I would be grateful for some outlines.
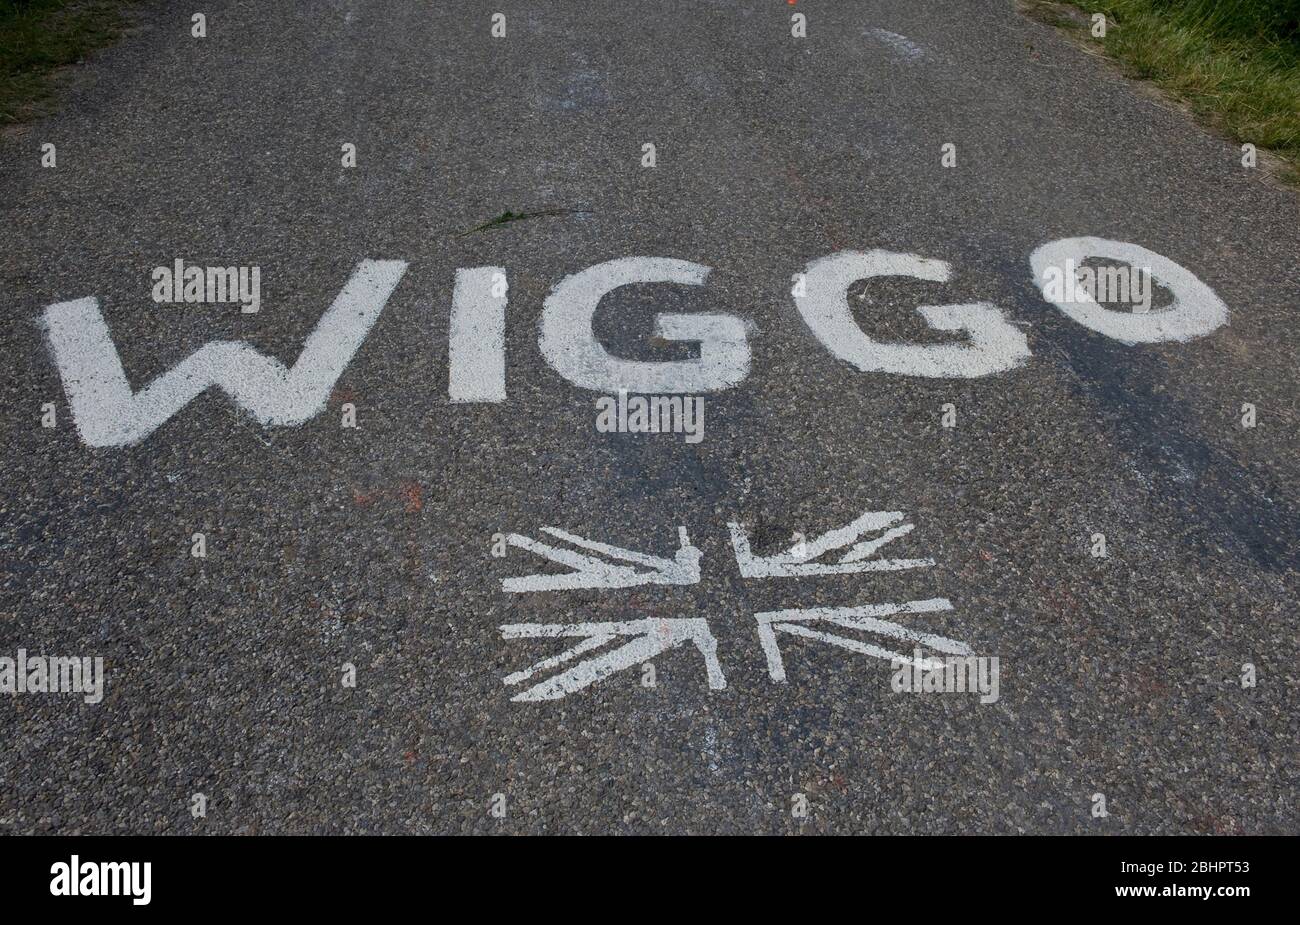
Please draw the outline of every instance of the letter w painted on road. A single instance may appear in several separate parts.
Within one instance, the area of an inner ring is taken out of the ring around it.
[[[90,297],[48,306],[43,317],[45,329],[81,439],[90,446],[125,446],[141,441],[209,387],[216,386],[265,426],[301,424],[324,409],[331,390],[366,337],[408,267],[404,261],[362,261],[305,342],[297,361],[290,369],[243,342],[218,341],[207,344],[134,394],[96,298]]]

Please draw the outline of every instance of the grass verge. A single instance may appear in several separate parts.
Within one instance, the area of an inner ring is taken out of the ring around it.
[[[1038,18],[1061,27],[1102,49],[1121,63],[1130,75],[1149,80],[1187,105],[1199,117],[1240,144],[1250,143],[1279,157],[1291,182],[1300,182],[1300,0],[1066,0],[1086,16],[1063,16],[1063,4],[1031,0],[1023,5]],[[1101,12],[1107,19],[1104,37],[1095,37],[1092,15]]]
[[[90,51],[115,41],[127,24],[127,11],[137,0],[0,0],[0,125],[10,125],[26,121],[48,112],[58,86],[57,69],[82,60]]]

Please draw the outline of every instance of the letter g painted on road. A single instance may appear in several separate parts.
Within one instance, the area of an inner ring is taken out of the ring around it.
[[[917,309],[933,329],[967,333],[970,343],[930,345],[892,344],[874,341],[858,326],[848,302],[848,287],[857,280],[883,276],[904,276],[934,282],[947,282],[951,274],[948,263],[911,254],[873,250],[865,252],[842,251],[814,261],[801,273],[804,285],[794,297],[796,306],[814,335],[833,355],[860,370],[930,378],[975,378],[1006,371],[1022,364],[1031,355],[1025,335],[1005,319],[999,309],[988,302],[921,307]]]
[[[591,323],[601,298],[619,287],[639,283],[672,283],[702,286],[711,268],[691,262],[668,258],[631,257],[606,261],[564,278],[550,293],[543,306],[539,347],[548,364],[576,386],[603,392],[627,391],[653,394],[710,392],[730,388],[745,379],[751,363],[744,322],[732,314],[658,314],[656,321],[656,335],[670,341],[699,341],[700,358],[681,361],[637,361],[618,358],[608,353],[595,337]]]

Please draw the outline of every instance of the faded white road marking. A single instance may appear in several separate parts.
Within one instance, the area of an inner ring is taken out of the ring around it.
[[[745,378],[749,370],[750,356],[743,320],[728,314],[659,314],[656,320],[656,335],[668,341],[699,341],[699,359],[653,362],[620,359],[608,353],[593,335],[592,320],[601,298],[615,289],[635,283],[669,283],[702,286],[711,268],[690,262],[668,258],[630,257],[606,261],[564,278],[553,289],[544,302],[539,347],[546,361],[560,374],[579,387],[612,394],[624,389],[631,393],[657,394],[710,392],[734,386]]]
[[[454,403],[479,402],[502,402],[506,400],[504,337],[507,300],[505,268],[500,267],[480,267],[471,269],[457,269],[449,325],[449,398]]]
[[[868,511],[846,526],[829,531],[821,537],[805,544],[801,556],[794,547],[788,552],[759,557],[752,553],[748,537],[740,523],[728,522],[737,563],[742,576],[748,578],[791,577],[883,571],[930,567],[935,564],[934,559],[867,559],[889,542],[907,534],[915,528],[912,524],[898,524],[904,517],[903,512],[880,512]],[[836,564],[811,562],[831,550],[842,548],[850,543],[854,544]],[[856,542],[864,533],[885,530],[881,536]]]
[[[1029,258],[1035,281],[1046,299],[1075,321],[1091,329],[1128,345],[1169,341],[1187,341],[1210,333],[1228,321],[1228,308],[1212,289],[1184,267],[1153,251],[1135,244],[1093,237],[1077,237],[1053,241],[1036,249]],[[1167,288],[1173,295],[1173,303],[1168,308],[1149,312],[1129,312],[1109,310],[1097,303],[1085,289],[1076,286],[1074,301],[1057,300],[1050,295],[1049,268],[1060,274],[1070,259],[1077,267],[1092,258],[1124,263],[1136,268],[1149,268],[1155,281]]]
[[[623,636],[633,637],[628,642],[606,653],[582,661],[570,668],[512,697],[512,701],[523,702],[559,699],[599,681],[618,671],[641,665],[668,650],[690,641],[703,655],[710,689],[725,689],[726,683],[716,654],[717,642],[704,618],[660,619],[655,618],[630,621],[563,624],[512,624],[499,627],[504,639],[587,637],[571,648],[506,677],[503,682],[508,686],[520,684],[540,672],[556,667]]]
[[[134,394],[95,297],[49,305],[44,314],[45,330],[81,439],[90,446],[125,446],[142,440],[208,388],[216,385],[264,426],[301,424],[323,410],[333,386],[363,342],[408,267],[404,261],[362,261],[305,342],[297,362],[289,369],[243,342],[218,341],[207,344]]]
[[[851,651],[881,659],[913,662],[923,671],[943,663],[923,658],[919,660],[887,649],[850,638],[810,629],[800,624],[817,621],[913,642],[942,652],[959,655],[974,655],[973,651],[964,643],[941,636],[917,631],[903,625],[878,619],[885,616],[946,611],[953,609],[949,600],[941,598],[927,600],[841,608],[821,608],[793,609],[756,613],[758,635],[767,660],[769,675],[773,681],[786,681],[786,673],[776,637],[777,631],[830,644]]]
[[[970,343],[934,345],[884,344],[867,337],[854,318],[846,296],[850,285],[858,280],[881,276],[904,276],[936,282],[947,282],[951,276],[948,263],[911,254],[874,250],[866,252],[844,251],[811,262],[802,275],[803,286],[796,285],[794,299],[800,313],[818,340],[835,356],[863,371],[936,378],[976,378],[1016,368],[1031,356],[1025,335],[1005,319],[1000,310],[989,302],[921,307],[917,309],[933,329],[966,333]],[[800,274],[793,278],[798,285]]]
[[[679,527],[680,547],[671,560],[585,539],[554,527],[544,526],[541,530],[572,545],[640,566],[644,571],[625,565],[620,565],[513,533],[506,536],[507,544],[529,551],[575,570],[564,575],[540,574],[502,579],[503,590],[515,593],[588,588],[623,588],[649,584],[685,585],[699,583],[701,551],[691,544],[685,527]]]
[[[896,52],[904,59],[910,61],[922,61],[929,57],[926,51],[920,46],[907,37],[900,34],[879,28],[871,28],[864,33],[887,45]]]

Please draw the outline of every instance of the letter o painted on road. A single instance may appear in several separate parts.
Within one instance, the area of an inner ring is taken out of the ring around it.
[[[1093,237],[1074,237],[1050,242],[1033,251],[1030,258],[1034,279],[1044,297],[1075,321],[1097,332],[1128,345],[1189,340],[1209,334],[1227,322],[1229,313],[1226,305],[1211,288],[1183,266],[1153,251],[1135,244]],[[1153,279],[1172,293],[1174,302],[1165,309],[1143,313],[1129,313],[1107,309],[1095,301],[1087,291],[1079,287],[1073,300],[1058,299],[1048,294],[1047,272],[1053,269],[1060,275],[1070,260],[1077,267],[1087,260],[1098,258],[1126,263],[1135,268],[1149,268]]]

